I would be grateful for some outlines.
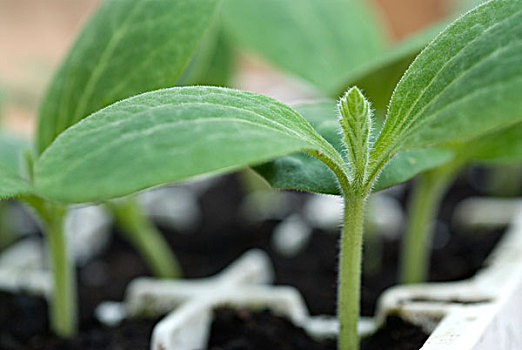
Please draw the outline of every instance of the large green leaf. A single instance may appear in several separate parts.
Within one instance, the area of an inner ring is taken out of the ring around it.
[[[391,100],[386,122],[373,150],[373,159],[379,159],[376,166],[381,166],[397,148],[420,148],[448,141],[463,141],[522,120],[522,27],[522,2],[518,0],[492,0],[461,17],[436,38],[417,58],[405,74],[398,85]]]
[[[228,86],[230,82],[234,59],[233,50],[219,23],[216,23],[214,28],[209,32],[196,53],[176,84],[179,86],[193,85]]]
[[[468,157],[476,161],[494,163],[522,163],[522,122],[503,130],[495,132],[475,140],[462,146],[462,152],[468,155]]]
[[[37,138],[37,148],[40,153],[49,145],[60,132],[90,114],[107,105],[136,94],[155,89],[174,86],[199,43],[212,19],[218,0],[105,0],[83,30],[55,77],[44,99],[41,107]]]
[[[6,198],[23,194],[31,193],[31,186],[22,178],[21,169],[22,169],[21,162],[23,150],[29,146],[27,142],[4,131],[0,131],[0,199]]]
[[[29,194],[33,192],[32,186],[28,182],[24,180],[19,176],[15,174],[4,168],[0,164],[0,200],[3,199],[14,197],[26,194]]]
[[[70,202],[81,202],[102,200],[124,195],[156,185],[173,182],[209,172],[224,172],[259,163],[300,150],[317,150],[338,164],[342,161],[331,147],[299,114],[288,107],[268,97],[229,89],[206,87],[186,87],[161,90],[144,94],[119,102],[92,115],[62,133],[42,155],[35,165],[35,186],[39,194],[51,199]]]
[[[378,178],[373,191],[384,189],[406,181],[421,173],[431,169],[436,168],[448,162],[453,159],[454,155],[452,151],[446,149],[436,148],[429,148],[425,149],[421,149],[407,150],[397,153],[385,167]]]
[[[22,152],[25,148],[29,147],[29,143],[21,138],[14,136],[6,131],[0,129],[0,166],[12,173],[15,174],[19,173],[21,166]]]
[[[270,162],[254,167],[254,170],[266,179],[274,188],[292,189],[329,194],[340,194],[340,189],[336,178],[326,165],[315,158],[302,153],[297,153],[288,156],[282,157]],[[380,190],[405,181],[426,170],[439,166],[452,159],[453,154],[450,150],[434,149],[424,149],[406,151],[398,153],[385,168],[373,189]],[[315,103],[309,103],[296,106],[295,109],[308,120],[313,127],[342,154],[345,153],[337,120],[337,111],[335,101],[328,100]]]
[[[310,82],[329,95],[335,94],[340,87],[347,82],[353,71],[382,52],[384,42],[378,22],[372,15],[364,2],[359,0],[262,0],[225,0],[223,8],[224,24],[230,34],[242,46],[255,52],[280,67]]]

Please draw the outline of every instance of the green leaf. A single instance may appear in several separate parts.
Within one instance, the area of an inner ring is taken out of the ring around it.
[[[221,26],[209,31],[209,32],[196,53],[180,78],[177,83],[178,86],[189,85],[228,86],[231,78],[234,59],[233,51],[228,39],[224,34]]]
[[[337,93],[339,88],[348,81],[353,71],[382,52],[384,45],[381,28],[363,1],[355,0],[262,0],[225,0],[223,8],[223,15],[225,27],[234,39],[242,46],[255,52],[281,68],[298,76],[318,87],[321,91],[329,95]]]
[[[326,194],[341,195],[340,185],[333,172],[323,163],[317,159],[303,153],[296,153],[291,155],[282,157],[252,168],[269,183],[271,187],[279,189],[289,189]]]
[[[301,116],[289,107],[267,97],[230,89],[206,87],[187,87],[166,89],[143,94],[114,104],[88,117],[62,133],[42,155],[35,165],[35,187],[42,196],[52,199],[69,202],[82,202],[103,200],[125,195],[152,186],[169,183],[212,172],[228,172],[247,166],[264,162],[274,158],[300,150],[317,150],[339,164],[343,159],[336,159],[335,151]]]
[[[254,167],[254,170],[266,179],[272,187],[284,189],[293,189],[326,194],[340,194],[339,184],[333,173],[321,161],[302,153],[297,153],[288,156],[282,157],[270,162]],[[426,170],[439,166],[452,159],[453,155],[451,151],[436,149],[421,149],[401,152],[394,157],[381,174],[380,178],[374,187],[374,191],[380,190],[405,181]],[[295,106],[296,110],[303,115],[318,132],[340,152],[345,153],[337,120],[336,102],[332,100],[327,100],[314,103],[309,103]]]
[[[462,151],[472,159],[479,162],[509,164],[514,163],[522,163],[522,122],[503,130],[492,133],[472,141],[462,146]]]
[[[31,185],[20,177],[14,174],[0,165],[0,200],[20,196],[26,194],[30,194],[34,191]]]
[[[7,133],[6,131],[0,130],[0,165],[5,169],[14,174],[18,174],[21,168],[22,152],[25,149],[29,147],[29,143],[26,141],[20,138]]]
[[[4,131],[0,131],[0,199],[3,199],[29,193],[31,192],[31,187],[23,178],[21,174],[22,165],[21,164],[23,150],[28,146],[28,142],[8,134]]]
[[[218,0],[105,0],[85,27],[54,78],[41,107],[37,138],[37,149],[40,154],[54,139],[59,133],[81,119],[107,105],[136,94],[155,89],[174,86],[199,43],[212,19]]]
[[[426,149],[408,150],[397,153],[386,166],[378,178],[373,191],[381,190],[406,181],[423,172],[440,166],[452,160],[454,156],[453,152],[447,149],[433,148]]]
[[[303,153],[298,153],[283,157],[270,162],[252,168],[266,179],[272,187],[282,189],[291,189],[326,194],[340,195],[341,193],[337,179],[331,171],[320,161]],[[390,161],[382,172],[372,191],[378,191],[402,183],[427,170],[435,168],[448,162],[453,158],[453,154],[450,150],[438,149],[424,149],[420,150],[411,150],[400,152]]]
[[[450,141],[462,142],[506,126],[514,124],[522,120],[522,99],[520,93],[522,86],[522,2],[518,0],[492,0],[461,17],[436,38],[417,58],[400,81],[391,100],[387,120],[373,150],[372,159],[378,159],[377,167],[385,163],[387,158],[397,149],[420,148]]]

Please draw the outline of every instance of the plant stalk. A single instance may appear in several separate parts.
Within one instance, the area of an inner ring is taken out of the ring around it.
[[[53,219],[49,222],[46,230],[48,251],[52,262],[52,268],[54,275],[54,290],[53,299],[51,307],[51,327],[59,336],[66,337],[71,337],[75,335],[77,327],[77,315],[76,288],[74,264],[68,260],[65,232],[64,229],[64,218],[65,210],[58,209],[54,211]]]
[[[357,326],[359,316],[360,298],[361,261],[364,220],[366,196],[351,194],[345,194],[344,224],[342,229],[340,259],[339,274],[338,297],[338,315],[340,325],[338,343],[338,350],[352,350],[359,349],[358,343]]]
[[[405,284],[420,283],[426,281],[429,268],[430,245],[434,230],[434,225],[440,205],[440,203],[447,189],[454,179],[456,174],[462,167],[462,162],[454,161],[435,169],[426,172],[418,176],[414,183],[413,189],[409,200],[405,235],[403,239],[399,271],[400,279],[401,283]]]
[[[61,337],[68,338],[73,337],[77,331],[77,317],[76,282],[74,264],[68,256],[64,223],[66,208],[64,205],[47,202],[40,198],[32,196],[23,199],[37,212],[41,220],[46,239],[47,248],[54,280],[54,289],[50,304],[50,318],[51,330],[57,335]]]
[[[181,270],[179,264],[168,243],[163,236],[144,214],[138,202],[133,197],[107,203],[107,206],[112,210],[116,223],[121,229],[122,234],[133,244],[145,260],[155,276],[162,278],[179,278],[181,275]]]

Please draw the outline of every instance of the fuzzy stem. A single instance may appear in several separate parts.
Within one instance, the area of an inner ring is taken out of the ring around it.
[[[364,222],[364,213],[366,201],[366,196],[362,196],[353,194],[345,195],[344,225],[342,230],[339,274],[338,297],[338,314],[340,326],[338,342],[338,350],[350,350],[359,349],[358,345],[357,326],[360,304],[361,257],[362,249],[362,241]]]
[[[113,214],[117,225],[122,228],[122,233],[135,247],[140,253],[145,260],[155,276],[162,278],[179,278],[181,275],[181,270],[179,264],[168,243],[160,232],[156,228],[146,217],[142,211],[140,206],[134,198],[128,198],[114,202],[107,203]]]
[[[52,257],[52,269],[54,273],[54,279],[55,290],[52,303],[51,314],[52,329],[60,336],[65,337],[71,337],[76,333],[77,323],[77,313],[75,273],[73,264],[68,261],[65,234],[63,226],[63,214],[57,214],[52,221],[48,223],[47,232],[47,242],[50,256]]]
[[[36,212],[40,217],[46,239],[47,248],[54,280],[54,290],[50,305],[50,316],[51,330],[58,336],[67,338],[75,335],[77,331],[77,314],[76,291],[76,283],[74,265],[68,257],[64,225],[64,220],[67,208],[63,205],[47,202],[40,198],[36,197],[26,197],[25,200]]]
[[[461,163],[457,162],[453,162],[440,167],[426,172],[422,174],[415,180],[414,185],[409,201],[407,217],[407,224],[402,246],[399,275],[401,283],[408,284],[424,282],[426,280],[429,267],[430,243],[432,239],[434,228],[434,224],[442,198],[457,173],[461,168]]]

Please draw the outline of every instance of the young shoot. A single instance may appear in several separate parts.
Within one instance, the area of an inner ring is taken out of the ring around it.
[[[372,123],[372,113],[370,104],[357,87],[352,87],[340,100],[338,106],[341,116],[339,120],[343,135],[342,139],[346,146],[347,160],[347,171],[350,175],[349,182],[344,184],[341,181],[342,177],[338,176],[344,198],[344,219],[341,239],[338,292],[338,316],[341,321],[338,344],[340,349],[358,349],[358,338],[354,332],[357,328],[357,323],[359,315],[360,289],[354,287],[360,285],[361,271],[362,240],[365,214],[365,207],[371,186],[366,186],[367,175],[370,147],[370,134]]]

